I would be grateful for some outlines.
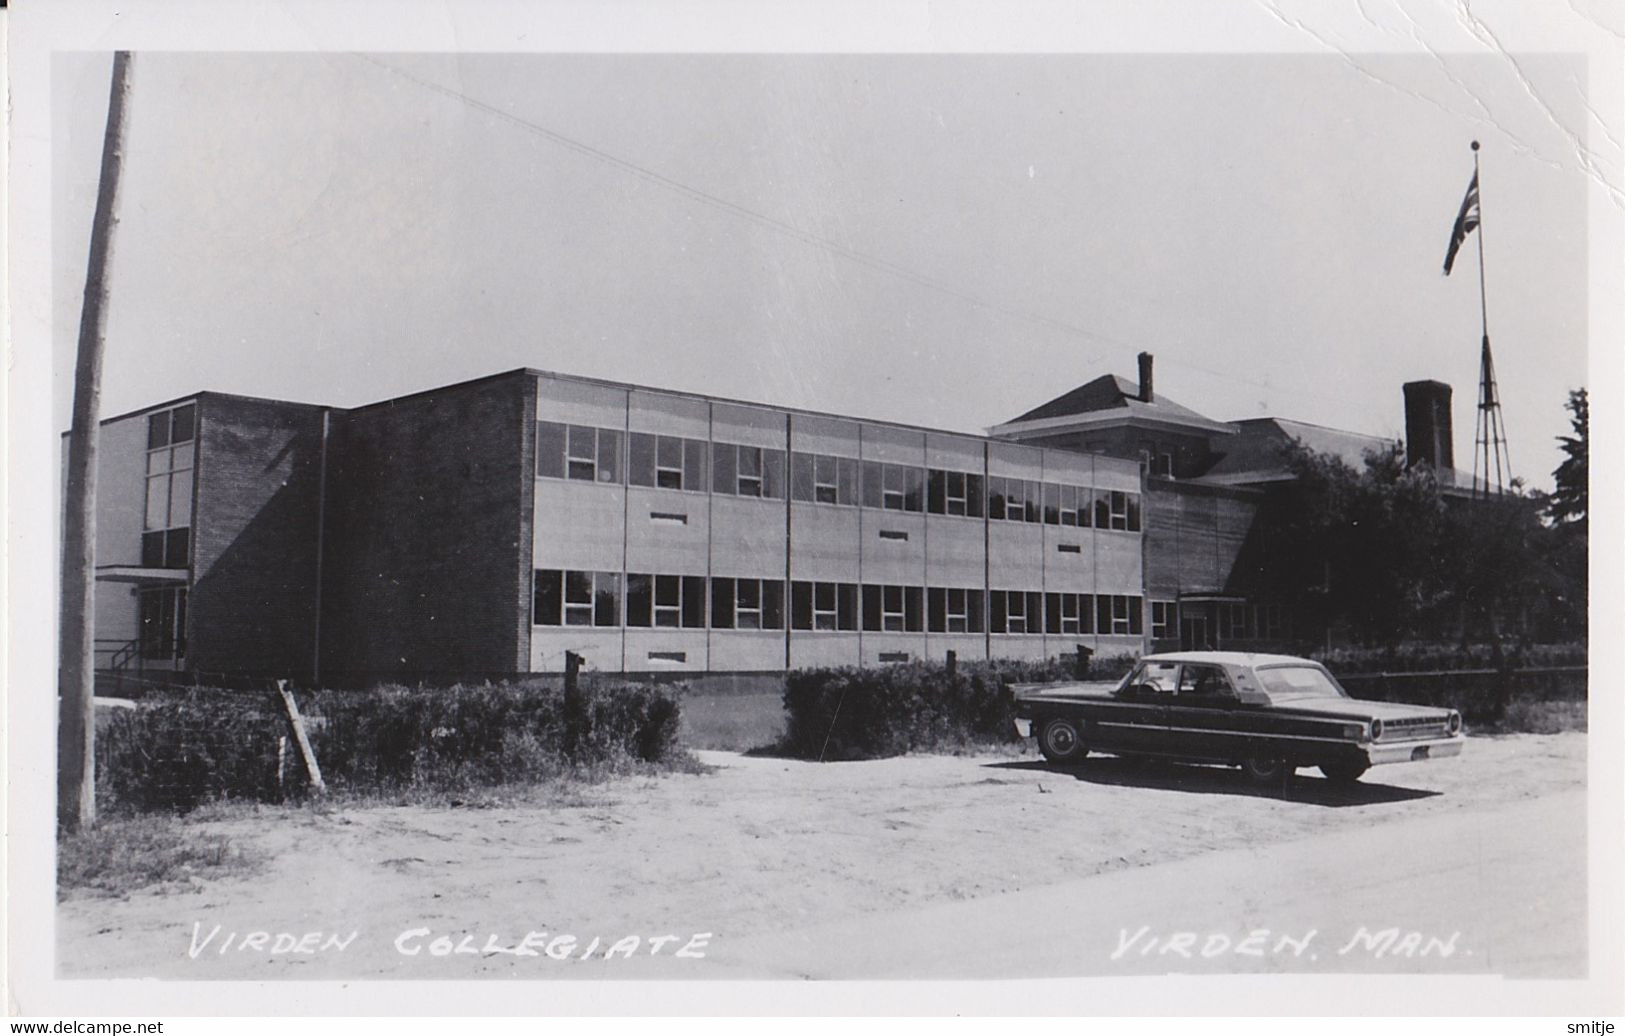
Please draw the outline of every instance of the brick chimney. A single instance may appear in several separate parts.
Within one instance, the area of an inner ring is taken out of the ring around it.
[[[1407,467],[1426,460],[1435,470],[1453,468],[1453,436],[1451,406],[1452,390],[1448,384],[1430,380],[1404,383]]]
[[[1138,397],[1140,401],[1150,403],[1154,400],[1153,381],[1153,355],[1148,352],[1140,352],[1138,356],[1139,388]]]

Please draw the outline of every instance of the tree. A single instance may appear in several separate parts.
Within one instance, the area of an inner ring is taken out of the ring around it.
[[[1570,392],[1566,406],[1571,415],[1572,436],[1559,436],[1566,457],[1554,471],[1555,490],[1546,500],[1546,512],[1549,519],[1556,524],[1583,523],[1588,522],[1588,496],[1589,410],[1587,389],[1581,388]]]

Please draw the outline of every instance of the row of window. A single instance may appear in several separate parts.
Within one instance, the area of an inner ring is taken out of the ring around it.
[[[535,572],[533,624],[543,626],[781,630],[817,631],[909,632],[1079,635],[1083,634],[1140,635],[1143,629],[1142,599],[1134,595],[1108,595],[939,587],[792,580],[787,615],[784,580],[632,573],[624,576],[619,573],[543,569]]]
[[[791,499],[806,502],[933,514],[1138,532],[1141,528],[1140,494],[939,469],[800,452],[789,453],[788,488],[786,484],[786,452],[775,449],[636,432],[629,434],[625,480],[629,485],[712,493],[783,500],[787,487]],[[613,483],[622,482],[620,430],[540,421],[537,433],[537,474],[542,477]]]

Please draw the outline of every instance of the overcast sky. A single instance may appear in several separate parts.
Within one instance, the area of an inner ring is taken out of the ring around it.
[[[1582,58],[1255,56],[654,56],[207,54],[137,52],[133,68],[122,215],[116,234],[103,413],[110,415],[204,388],[348,406],[520,366],[978,432],[1104,372],[1133,376],[1138,350],[1156,354],[1159,392],[1219,420],[1272,415],[1400,438],[1402,381],[1431,377],[1454,385],[1457,466],[1470,469],[1480,333],[1475,241],[1447,279],[1440,272],[1450,228],[1473,169],[1469,140],[1481,139],[1489,320],[1515,474],[1549,488],[1568,391],[1586,380],[1586,176],[1577,146],[1589,133]],[[53,66],[58,427],[67,427],[72,361],[109,72],[107,55],[59,56]]]

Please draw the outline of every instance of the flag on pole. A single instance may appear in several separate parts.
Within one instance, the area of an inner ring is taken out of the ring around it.
[[[1475,171],[1454,224],[1443,268],[1445,276],[1450,274],[1459,249],[1468,234],[1479,226],[1480,217],[1478,173]]]

